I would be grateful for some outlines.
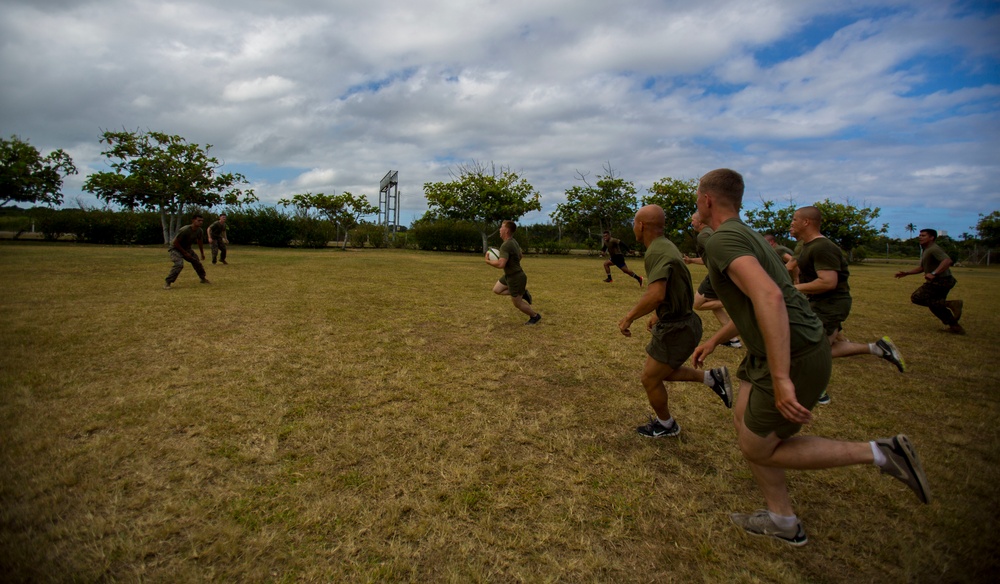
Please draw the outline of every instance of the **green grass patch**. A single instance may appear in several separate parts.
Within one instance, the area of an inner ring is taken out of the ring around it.
[[[8,581],[681,581],[690,582],[984,581],[998,568],[996,483],[1000,482],[996,349],[1000,344],[1000,272],[955,267],[959,283],[951,297],[965,299],[966,337],[945,334],[928,310],[908,303],[918,279],[893,280],[897,265],[852,266],[853,311],[845,330],[852,340],[870,342],[888,333],[902,350],[910,369],[905,375],[872,356],[835,361],[831,405],[819,408],[808,433],[858,441],[906,432],[919,448],[937,501],[923,507],[905,487],[868,467],[788,473],[793,497],[811,540],[802,550],[746,536],[729,523],[728,513],[757,509],[764,504],[736,447],[731,415],[703,385],[681,384],[671,387],[671,407],[684,429],[677,439],[647,440],[634,433],[650,410],[638,380],[648,336],[637,322],[631,340],[618,334],[617,323],[641,292],[626,276],[605,285],[600,259],[582,256],[530,256],[523,262],[542,323],[529,328],[510,302],[489,292],[499,273],[474,255],[387,250],[275,250],[235,246],[228,266],[207,266],[212,286],[200,285],[188,266],[170,292],[161,288],[170,264],[163,248],[3,242],[0,247],[0,445],[0,571]],[[743,351],[719,348],[708,365],[737,367]],[[703,315],[707,335],[718,327],[712,316]],[[693,265],[696,283],[705,270]]]

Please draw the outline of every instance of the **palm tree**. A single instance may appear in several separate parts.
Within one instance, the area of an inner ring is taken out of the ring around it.
[[[905,226],[905,230],[910,233],[910,237],[912,238],[914,233],[917,229],[915,225],[911,222]]]

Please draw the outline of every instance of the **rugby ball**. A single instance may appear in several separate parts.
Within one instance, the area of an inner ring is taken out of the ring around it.
[[[495,248],[489,248],[487,252],[487,258],[491,261],[495,261],[499,259],[499,250]]]

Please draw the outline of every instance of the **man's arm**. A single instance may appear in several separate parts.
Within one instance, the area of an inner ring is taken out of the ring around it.
[[[730,263],[727,269],[727,275],[740,290],[750,298],[765,344],[768,365],[774,387],[775,405],[787,420],[800,424],[810,423],[812,417],[811,412],[797,401],[794,385],[790,378],[790,328],[787,310],[782,291],[753,256],[741,256]]]
[[[819,270],[817,273],[817,279],[807,283],[801,283],[794,285],[798,290],[805,294],[820,294],[835,289],[838,283],[838,276],[836,270]]]
[[[199,233],[197,240],[198,243],[201,256],[201,259],[204,260],[205,258],[204,250],[203,245],[203,239],[202,234]]]
[[[489,257],[489,251],[484,256],[485,261],[490,265],[496,268],[503,269],[507,262],[508,258],[501,257],[496,260],[491,260]]]
[[[690,257],[686,255],[682,258],[685,264],[692,264],[704,265],[704,261],[703,258],[697,257]]]
[[[655,310],[658,305],[662,302],[665,295],[667,279],[660,279],[649,283],[643,295],[639,300],[619,323],[620,332],[627,337],[631,336],[630,326],[636,320],[646,315]]]
[[[183,257],[187,258],[191,260],[195,259],[194,256],[188,254],[186,250],[181,246],[176,236],[171,242],[171,246],[175,249],[179,251]]]
[[[925,279],[931,280],[938,276],[942,272],[946,270],[952,266],[953,262],[950,257],[946,257],[946,259],[942,260],[938,266],[932,271],[925,274]]]
[[[211,226],[206,230],[208,241],[210,245],[213,241],[212,234],[212,230]]]
[[[908,270],[904,270],[900,271],[895,274],[895,278],[901,278],[910,275],[918,274],[923,272],[922,266],[916,266],[918,267]]]

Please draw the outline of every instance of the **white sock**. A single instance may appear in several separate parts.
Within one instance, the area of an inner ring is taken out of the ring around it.
[[[883,350],[874,343],[868,343],[869,352],[873,355],[881,357],[884,355]]]
[[[775,514],[774,512],[768,511],[769,516],[776,526],[782,529],[792,529],[797,523],[797,516],[793,514],[792,516],[784,516]]]
[[[674,420],[672,416],[667,420],[663,420],[657,417],[657,419],[660,423],[660,424],[666,428],[670,428],[674,423]]]
[[[879,467],[884,466],[887,462],[887,458],[878,446],[875,441],[871,441],[870,444],[872,451],[874,459],[874,464]]]

